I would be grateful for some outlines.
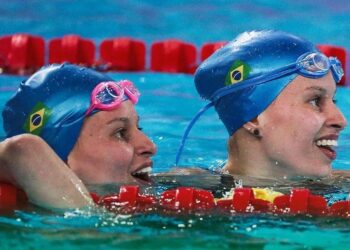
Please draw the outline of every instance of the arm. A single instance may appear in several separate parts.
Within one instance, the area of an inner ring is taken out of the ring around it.
[[[40,137],[28,134],[23,134],[7,139],[0,143],[0,182],[6,182],[11,183],[23,189],[32,203],[43,207],[64,209],[69,208],[74,208],[87,206],[93,203],[85,186],[77,176],[70,169]]]

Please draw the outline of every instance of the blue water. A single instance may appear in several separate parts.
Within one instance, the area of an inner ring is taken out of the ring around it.
[[[154,41],[171,38],[179,38],[193,43],[198,47],[205,42],[228,40],[244,30],[259,29],[282,29],[305,37],[316,43],[327,43],[350,48],[350,4],[349,0],[321,1],[257,1],[177,1],[177,5],[170,1],[38,1],[2,0],[0,7],[0,35],[22,32],[39,35],[47,39],[72,33],[93,39],[97,44],[105,38],[120,36],[129,36],[144,40],[148,46]],[[304,216],[243,215],[221,216],[217,215],[165,216],[157,214],[124,216],[91,211],[74,211],[53,213],[35,208],[0,216],[0,249],[186,249],[343,249],[350,244],[350,219],[308,217]],[[163,172],[174,164],[176,150],[184,129],[193,115],[204,103],[195,93],[192,75],[143,72],[139,73],[110,73],[114,79],[131,79],[143,93],[137,108],[141,118],[140,126],[158,144],[158,153],[154,158],[154,172]],[[222,163],[226,157],[226,131],[212,110],[204,115],[192,130],[181,161],[181,165],[190,165],[215,167]],[[338,157],[334,164],[337,169],[350,169],[350,130],[348,126],[341,137],[339,143]],[[0,79],[0,108],[24,77],[2,75]],[[339,88],[336,96],[340,108],[350,120],[350,88]],[[4,132],[0,127],[0,137]],[[344,196],[350,190],[344,190]]]

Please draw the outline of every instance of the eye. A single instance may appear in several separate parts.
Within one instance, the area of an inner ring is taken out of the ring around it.
[[[120,128],[116,130],[113,134],[114,137],[120,140],[127,140],[128,138],[128,133],[127,129],[124,128]]]
[[[320,107],[321,101],[322,101],[322,97],[321,96],[317,96],[315,97],[309,101],[310,104],[316,107]]]
[[[137,129],[140,131],[144,130],[143,129],[140,125],[140,123],[139,125],[140,120],[138,116],[136,127],[137,125]]]

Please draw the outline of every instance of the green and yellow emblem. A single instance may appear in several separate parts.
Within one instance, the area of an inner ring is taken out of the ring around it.
[[[250,66],[247,64],[239,60],[236,60],[230,68],[228,73],[226,76],[225,80],[225,84],[226,86],[234,84],[242,81],[247,79],[251,70]]]
[[[51,110],[43,104],[44,103],[38,102],[34,107],[29,114],[27,118],[23,127],[25,131],[32,134],[38,135],[40,134],[42,129],[46,123],[51,113]]]

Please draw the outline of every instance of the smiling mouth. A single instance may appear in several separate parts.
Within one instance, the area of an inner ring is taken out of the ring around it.
[[[135,178],[144,182],[150,183],[151,181],[150,177],[149,176],[150,172],[151,174],[152,169],[151,167],[147,167],[132,173],[131,175]]]
[[[330,159],[333,160],[336,158],[336,153],[334,149],[334,147],[337,147],[338,145],[338,144],[337,140],[321,139],[316,141],[316,145],[322,152],[324,154]]]

